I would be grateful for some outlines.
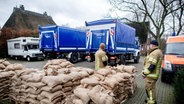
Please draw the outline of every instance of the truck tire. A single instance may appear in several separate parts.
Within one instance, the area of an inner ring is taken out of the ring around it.
[[[72,52],[70,61],[73,63],[79,62],[78,61],[78,54],[77,53],[73,53]]]
[[[134,59],[134,63],[139,63],[140,56],[139,53],[137,57],[136,55],[136,59]]]
[[[124,55],[122,55],[120,59],[120,64],[121,64],[125,65],[126,64],[126,60]]]
[[[27,61],[31,61],[31,60],[30,56],[27,56],[26,59]]]

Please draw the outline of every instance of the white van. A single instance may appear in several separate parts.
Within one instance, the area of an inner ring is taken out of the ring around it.
[[[16,38],[7,40],[8,52],[8,54],[11,58],[12,57],[16,59],[21,58],[26,58],[27,60],[28,61],[29,61],[34,58],[37,59],[42,59],[44,58],[43,54],[39,49],[39,38],[27,37],[18,37],[20,38]]]

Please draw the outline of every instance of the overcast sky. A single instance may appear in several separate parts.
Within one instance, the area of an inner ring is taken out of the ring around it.
[[[0,0],[0,8],[1,6],[0,13],[0,26],[3,27],[3,26],[13,12],[13,7],[19,7],[21,4],[24,5],[25,10],[34,11],[34,12],[43,13],[46,11],[49,16],[52,16],[53,20],[55,21],[57,25],[64,25],[68,24],[71,27],[85,26],[85,21],[91,21],[99,19],[102,19],[108,12],[111,6],[110,5],[108,1],[109,0]]]

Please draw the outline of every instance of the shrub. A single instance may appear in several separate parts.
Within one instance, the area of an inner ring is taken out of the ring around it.
[[[174,84],[174,91],[176,102],[178,104],[184,104],[184,95],[183,97],[184,89],[184,69],[180,70],[178,70],[175,74],[174,81],[173,86]]]

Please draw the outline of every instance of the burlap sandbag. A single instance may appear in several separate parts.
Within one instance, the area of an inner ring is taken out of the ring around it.
[[[83,103],[84,104],[88,104],[88,103],[90,100],[89,95],[88,97],[89,89],[81,88],[82,87],[77,87],[74,91],[74,95],[81,99]]]
[[[89,85],[94,86],[99,84],[99,81],[97,79],[91,78],[85,78],[81,80],[81,84],[84,85]]]
[[[10,65],[11,64],[7,61],[3,61],[2,63],[6,66]]]
[[[108,76],[106,75],[111,74],[111,69],[101,68],[103,69],[98,70],[97,73],[103,75],[104,76]]]
[[[94,74],[91,76],[89,77],[93,77],[97,78],[98,81],[102,81],[106,78],[100,74]]]
[[[72,71],[70,69],[66,68],[61,68],[57,70],[58,74],[68,74]]]
[[[6,67],[5,70],[5,71],[18,70],[22,70],[24,68],[22,64],[20,64],[14,63],[16,64],[11,64]]]
[[[30,74],[26,74],[28,75],[21,75],[19,78],[22,80],[26,81],[30,78],[32,78],[32,75]]]
[[[88,93],[89,96],[92,101],[96,104],[100,104],[100,95],[99,91],[100,93],[103,89],[100,85],[96,85],[98,86],[93,87]]]
[[[127,73],[118,73],[116,74],[124,79],[128,79],[131,78],[131,74]]]
[[[54,101],[49,101],[49,99],[45,99],[47,98],[41,100],[40,103],[43,104],[62,104],[60,103],[62,99],[63,98],[59,97],[53,100]]]
[[[39,101],[30,97],[28,97],[25,99],[27,103],[35,104],[39,104]]]
[[[6,72],[1,72],[1,77],[9,77],[13,76],[12,73]]]
[[[53,93],[48,92],[44,91],[42,91],[40,95],[44,97],[48,98],[48,101],[51,102],[55,99],[59,97],[65,96],[63,95],[65,94],[61,91],[57,91]]]
[[[48,65],[47,68],[48,70],[50,68],[56,70],[62,68],[60,65]]]
[[[88,71],[80,71],[79,73],[81,74],[82,78],[87,77],[90,75],[86,72]]]
[[[94,70],[89,68],[79,67],[75,67],[80,71],[88,71],[86,72],[90,75],[94,73]]]
[[[15,72],[18,77],[22,75],[25,75],[35,72],[35,73],[39,71],[39,69],[29,68],[25,68],[22,70],[15,70]]]
[[[25,81],[30,82],[40,82],[42,79],[44,75],[44,73],[42,72],[38,72],[36,73],[31,73],[32,77],[30,77]]]
[[[49,68],[48,66],[48,68],[44,70],[46,76],[54,76],[58,75],[57,69]]]
[[[42,88],[44,86],[46,86],[46,84],[42,82],[27,82],[26,84],[27,86],[32,88],[36,90]]]
[[[54,92],[58,91],[62,91],[63,86],[62,85],[58,85],[54,87],[45,86],[41,88],[40,87],[41,91],[45,91],[53,93]]]
[[[6,68],[5,65],[1,64],[0,65],[0,69],[5,69]]]
[[[136,72],[136,67],[131,65],[132,66],[124,66],[123,70],[126,72],[131,73],[131,74]]]
[[[73,104],[85,104],[82,102],[83,101],[77,98],[74,98],[72,101]]]
[[[29,98],[36,99],[38,95],[33,94],[29,93],[27,93],[26,96],[26,98]]]
[[[64,84],[63,83],[63,87],[73,87],[73,85],[72,81],[69,81]]]
[[[71,62],[67,61],[65,62],[61,62],[63,63],[59,64],[61,68],[65,68],[69,65],[71,65],[72,68],[73,64]],[[68,68],[69,68],[69,67],[68,66]]]
[[[71,76],[72,80],[73,81],[74,81],[78,80],[82,78],[81,74],[78,72],[73,71],[69,74],[67,75]]]
[[[68,92],[72,92],[73,88],[74,87],[63,87],[62,90],[64,93]]]
[[[111,78],[106,77],[104,81],[104,83],[113,89],[114,87],[119,85],[119,82],[115,79],[117,78],[109,77]]]
[[[39,89],[36,90],[30,87],[26,89],[25,92],[28,93],[29,93],[37,95],[41,93],[41,90]]]
[[[51,87],[61,84],[68,82],[69,81],[73,79],[69,76],[64,74],[60,74],[57,76],[45,76],[42,78],[42,82],[46,84],[50,87]]]

